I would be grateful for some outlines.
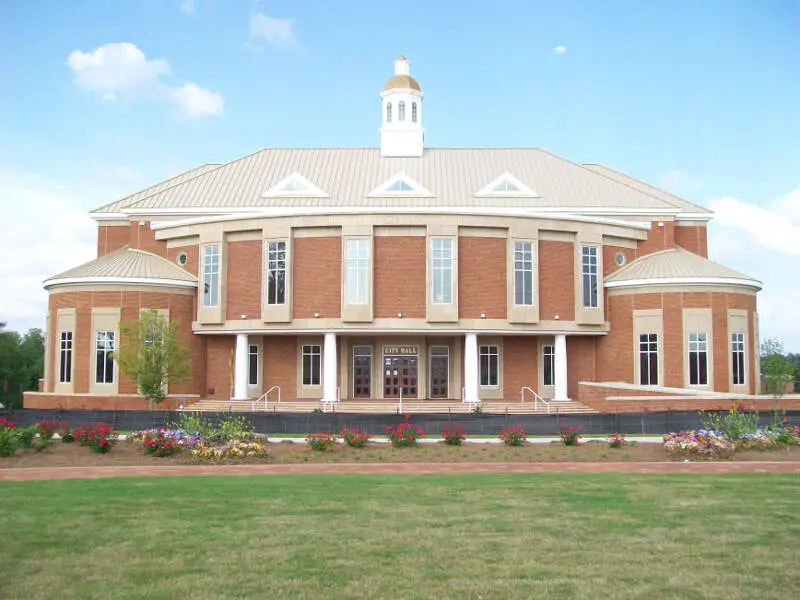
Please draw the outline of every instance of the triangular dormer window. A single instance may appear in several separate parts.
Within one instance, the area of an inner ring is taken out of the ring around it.
[[[538,194],[509,173],[505,173],[477,192],[475,196],[503,196],[526,197],[538,197]]]
[[[432,197],[434,195],[420,184],[403,172],[397,174],[373,190],[368,196],[371,197],[395,197],[400,196],[423,197]]]
[[[270,197],[314,197],[325,198],[329,196],[326,193],[297,172],[294,172],[276,184],[264,193],[263,196]]]

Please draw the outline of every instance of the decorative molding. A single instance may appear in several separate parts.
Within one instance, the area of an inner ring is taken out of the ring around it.
[[[541,196],[508,172],[505,172],[476,193],[476,197],[539,197]]]
[[[432,193],[408,175],[401,171],[379,186],[369,193],[367,197],[435,197]]]
[[[262,197],[302,197],[329,198],[328,194],[297,172],[293,172],[271,188],[262,194]]]
[[[686,286],[711,285],[721,285],[754,288],[757,290],[761,290],[763,286],[762,282],[750,279],[727,277],[672,277],[668,278],[654,278],[607,282],[603,285],[607,289],[642,286],[654,286],[654,287],[675,285]]]

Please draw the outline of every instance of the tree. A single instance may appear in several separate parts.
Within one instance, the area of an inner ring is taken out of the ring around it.
[[[38,389],[39,379],[43,376],[44,348],[44,337],[40,329],[31,329],[21,338],[17,332],[0,330],[0,403],[7,407],[20,407],[22,403],[22,395],[24,391]]]
[[[777,401],[793,383],[797,369],[793,361],[785,355],[782,342],[775,338],[768,338],[761,346],[761,366],[762,376],[765,383],[766,392],[774,396]]]
[[[123,340],[115,357],[123,374],[136,383],[141,394],[148,398],[149,407],[152,411],[153,402],[160,403],[166,396],[166,388],[169,383],[178,383],[187,379],[190,369],[189,350],[179,343],[178,322],[169,322],[154,310],[148,310],[141,313],[140,320],[122,324],[120,328],[123,335]]]

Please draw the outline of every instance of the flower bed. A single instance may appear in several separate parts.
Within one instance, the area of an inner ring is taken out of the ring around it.
[[[670,455],[703,459],[730,459],[736,451],[736,445],[719,431],[708,429],[700,429],[666,434],[664,438],[664,448]]]
[[[363,448],[372,436],[365,430],[351,429],[345,425],[340,432],[340,436],[347,445],[354,448]]]
[[[506,446],[523,446],[527,440],[527,434],[521,426],[517,425],[503,429],[501,434],[499,437]]]
[[[453,424],[453,425],[443,427],[442,436],[445,444],[450,445],[460,446],[465,439],[464,431],[459,425]]]
[[[394,447],[409,447],[417,445],[419,439],[425,436],[425,432],[418,426],[403,422],[394,427],[388,426],[385,429],[387,437]]]

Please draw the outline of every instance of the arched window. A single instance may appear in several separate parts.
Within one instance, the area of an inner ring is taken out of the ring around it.
[[[404,101],[400,101],[398,107],[398,120],[402,122],[405,121],[405,103]]]
[[[392,106],[391,102],[387,104],[386,113],[386,122],[391,124],[392,120]]]
[[[415,101],[412,105],[411,119],[413,123],[417,123],[417,104]]]

